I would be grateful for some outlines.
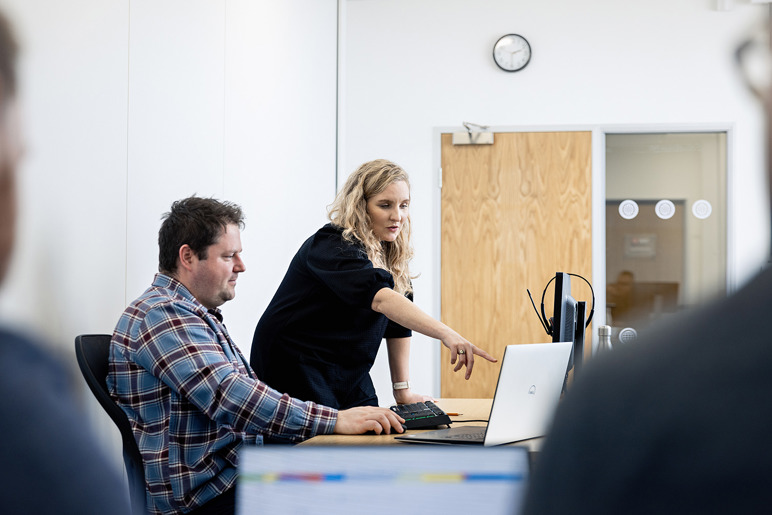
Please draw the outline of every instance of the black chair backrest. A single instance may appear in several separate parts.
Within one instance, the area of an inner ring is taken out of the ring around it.
[[[111,335],[103,334],[78,335],[75,339],[75,348],[77,361],[86,382],[96,398],[120,430],[122,441],[124,464],[127,472],[132,510],[135,514],[146,513],[145,480],[142,458],[128,419],[126,415],[110,396],[107,387],[106,382]]]

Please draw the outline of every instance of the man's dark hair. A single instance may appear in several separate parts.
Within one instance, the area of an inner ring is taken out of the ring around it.
[[[234,203],[224,202],[211,198],[192,197],[176,201],[172,205],[170,212],[164,214],[158,238],[159,250],[159,272],[167,274],[174,274],[177,269],[177,261],[179,249],[186,244],[190,247],[200,260],[206,260],[208,247],[214,244],[229,224],[237,224],[241,230],[244,226],[244,218],[241,208]]]
[[[16,63],[18,52],[18,47],[11,24],[4,14],[0,12],[0,101],[4,101],[15,95],[17,82],[16,71]]]

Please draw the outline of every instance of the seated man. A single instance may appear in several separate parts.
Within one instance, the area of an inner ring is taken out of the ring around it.
[[[295,442],[320,434],[402,431],[402,419],[386,408],[362,407],[341,411],[282,395],[258,379],[228,334],[218,307],[235,296],[237,276],[246,269],[241,258],[240,230],[244,224],[240,207],[212,199],[193,197],[174,202],[159,231],[159,271],[151,287],[125,310],[116,327],[111,344],[108,384],[111,394],[128,415],[144,461],[148,507],[150,513],[232,513],[235,508],[235,487],[238,451],[242,444],[263,444],[263,438]]]

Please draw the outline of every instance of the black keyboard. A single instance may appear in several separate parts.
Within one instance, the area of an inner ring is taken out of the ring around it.
[[[389,407],[390,409],[403,418],[407,429],[412,429],[433,428],[439,425],[451,425],[451,419],[444,411],[431,401],[406,404],[401,404]]]

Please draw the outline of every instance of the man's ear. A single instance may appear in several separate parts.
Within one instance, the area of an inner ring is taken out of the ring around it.
[[[178,256],[179,266],[183,267],[186,271],[191,271],[193,264],[197,259],[195,252],[190,248],[188,244],[183,244],[180,248],[178,252]]]

